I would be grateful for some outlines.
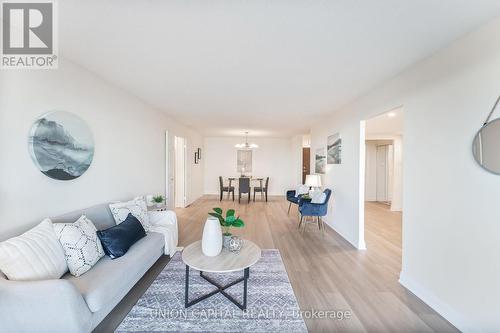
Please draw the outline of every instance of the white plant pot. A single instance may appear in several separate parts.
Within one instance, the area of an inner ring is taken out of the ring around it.
[[[219,220],[215,218],[209,217],[206,221],[204,226],[202,240],[202,251],[205,256],[211,256],[209,257],[217,256],[221,252],[222,248],[222,239],[221,234],[222,232]]]

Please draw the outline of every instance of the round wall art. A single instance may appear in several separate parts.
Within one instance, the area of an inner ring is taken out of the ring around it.
[[[40,171],[49,177],[59,180],[71,180],[80,177],[90,166],[93,159],[94,151],[94,143],[91,131],[85,122],[77,116],[71,113],[63,111],[52,111],[42,116],[33,124],[29,139],[29,148],[33,161]]]

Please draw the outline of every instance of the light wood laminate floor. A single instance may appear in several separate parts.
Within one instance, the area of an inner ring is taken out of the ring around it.
[[[178,217],[180,246],[185,246],[201,238],[202,230],[207,214],[213,207],[234,208],[245,222],[246,227],[233,232],[253,241],[262,248],[274,248],[279,249],[288,273],[294,291],[301,309],[350,311],[352,315],[350,319],[339,320],[325,319],[305,319],[309,332],[459,332],[455,328],[419,299],[399,284],[398,280],[401,267],[401,213],[391,212],[386,204],[366,203],[365,236],[368,250],[359,252],[353,246],[327,226],[324,236],[312,223],[304,234],[297,230],[297,211],[295,207],[287,214],[288,204],[283,197],[270,197],[268,202],[237,203],[225,199],[220,203],[217,196],[204,196],[188,208],[176,210]],[[110,332],[117,326],[160,271],[166,264],[168,260],[161,258],[138,284],[96,330],[96,332]]]

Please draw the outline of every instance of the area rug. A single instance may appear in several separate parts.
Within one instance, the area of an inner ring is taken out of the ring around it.
[[[115,332],[301,332],[307,332],[306,326],[301,316],[298,305],[278,250],[262,250],[262,258],[250,268],[250,277],[248,281],[248,290],[247,309],[242,311],[222,295],[217,294],[185,309],[184,304],[185,268],[180,252],[176,254],[133,308]],[[189,290],[190,300],[217,289],[199,276],[196,271],[191,270]],[[243,271],[225,274],[218,274],[206,273],[206,275],[223,284],[227,284],[242,277]],[[233,297],[241,302],[243,293],[243,284],[239,283],[225,290]]]

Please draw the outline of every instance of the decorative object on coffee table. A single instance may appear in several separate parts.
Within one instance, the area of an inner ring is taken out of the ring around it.
[[[228,249],[230,240],[232,235],[229,231],[231,227],[238,227],[236,228],[244,227],[244,222],[240,218],[235,216],[235,210],[231,209],[227,210],[225,219],[224,217],[222,208],[213,208],[213,212],[209,212],[208,214],[218,219],[223,230],[224,231],[223,236],[223,247]]]
[[[243,239],[242,239],[238,236],[231,236],[231,238],[229,242],[229,250],[234,253],[239,254],[243,246]]]
[[[218,219],[214,217],[209,217],[206,221],[204,226],[202,240],[202,251],[205,256],[211,257],[219,255],[222,249],[222,241],[221,232],[222,234],[220,223]]]
[[[250,274],[250,267],[256,263],[261,257],[261,249],[254,243],[247,240],[245,246],[237,257],[229,251],[222,251],[218,256],[210,257],[203,255],[201,241],[196,241],[185,248],[182,253],[182,259],[186,266],[185,287],[185,309],[204,300],[216,294],[220,293],[242,310],[245,310],[247,306],[247,291],[248,281]],[[189,300],[189,276],[190,268],[200,271],[200,276],[208,282],[218,289],[192,300]],[[205,275],[204,273],[229,273],[243,270],[243,277],[240,278],[228,284],[223,285],[214,279]],[[228,294],[225,290],[243,281],[243,302],[240,302]]]

